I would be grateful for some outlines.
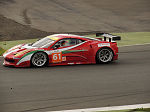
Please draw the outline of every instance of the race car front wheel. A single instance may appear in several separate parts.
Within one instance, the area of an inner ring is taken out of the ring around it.
[[[48,60],[47,55],[43,52],[38,52],[34,54],[31,59],[31,65],[38,67],[41,67],[46,65]]]
[[[113,51],[109,48],[103,48],[99,49],[96,55],[96,62],[99,63],[107,63],[112,61],[113,57]]]

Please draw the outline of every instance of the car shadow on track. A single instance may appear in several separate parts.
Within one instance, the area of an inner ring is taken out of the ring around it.
[[[38,70],[43,69],[51,69],[56,68],[54,69],[68,68],[68,69],[71,68],[75,68],[73,69],[78,68],[84,68],[91,67],[92,68],[100,66],[98,67],[104,67],[105,66],[106,67],[115,66],[119,64],[119,62],[118,61],[114,61],[114,62],[107,63],[95,64],[85,64],[75,65],[77,64],[73,65],[62,65],[52,66],[38,67],[21,67],[7,66],[3,66],[3,67],[15,69],[25,69],[23,70],[28,69],[28,70],[31,69],[40,69]]]

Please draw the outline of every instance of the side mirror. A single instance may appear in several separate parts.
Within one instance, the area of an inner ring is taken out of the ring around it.
[[[59,45],[55,45],[54,48],[55,49],[59,48],[61,46]]]

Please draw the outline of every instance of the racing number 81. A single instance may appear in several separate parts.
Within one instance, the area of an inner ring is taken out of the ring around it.
[[[58,53],[52,53],[52,62],[54,63],[63,61],[62,60],[62,53],[60,52]]]

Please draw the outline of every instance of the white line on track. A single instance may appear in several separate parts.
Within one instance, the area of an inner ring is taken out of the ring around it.
[[[148,104],[140,104],[130,105],[118,106],[106,107],[94,108],[80,109],[69,110],[55,111],[46,111],[49,112],[92,112],[101,111],[105,111],[120,110],[132,109],[141,108],[150,108],[150,103],[146,103]]]

